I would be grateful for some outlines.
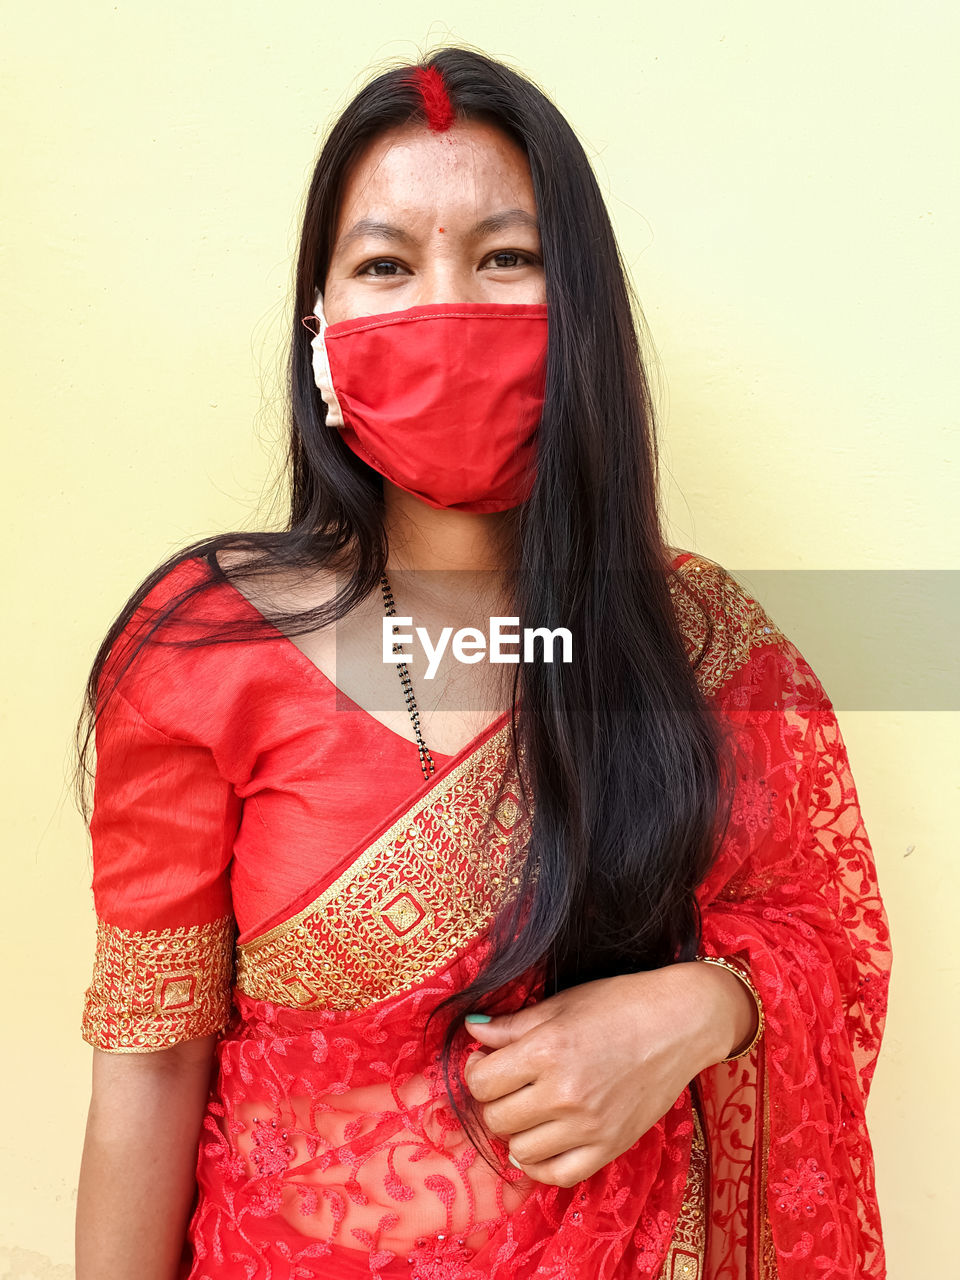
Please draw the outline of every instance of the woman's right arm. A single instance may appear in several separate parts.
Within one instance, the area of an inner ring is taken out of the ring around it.
[[[94,1049],[91,1097],[79,1181],[76,1221],[76,1280],[176,1280],[196,1187],[196,1164],[203,1112],[208,1094],[216,1033],[156,1051],[117,1054]]]
[[[231,656],[221,645],[186,651],[168,644],[148,645],[113,688],[113,677],[143,624],[195,575],[196,566],[184,566],[157,583],[123,633],[98,683],[94,803],[90,824],[97,940],[91,982],[84,996],[81,1035],[93,1049],[92,1087],[79,1179],[76,1219],[76,1280],[177,1280],[197,1190],[196,1171],[203,1117],[213,1079],[216,1039],[231,1017],[235,928],[230,877],[233,848],[242,813],[242,800],[220,767],[225,731],[235,720],[224,687]]]

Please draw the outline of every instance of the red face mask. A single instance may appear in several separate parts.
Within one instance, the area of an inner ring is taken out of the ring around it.
[[[328,407],[327,425],[340,427],[347,447],[389,481],[433,507],[485,513],[511,509],[529,498],[535,474],[536,435],[543,409],[547,342],[547,308],[545,304],[451,303],[418,306],[326,325],[319,294],[315,311],[321,327],[313,342],[315,380]]]

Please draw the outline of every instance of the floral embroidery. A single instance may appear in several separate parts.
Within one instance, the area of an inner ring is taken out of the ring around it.
[[[826,1173],[819,1169],[816,1161],[811,1159],[797,1161],[795,1169],[785,1171],[781,1182],[772,1183],[778,1210],[796,1221],[802,1214],[810,1218],[815,1217],[825,1196],[830,1181]]]
[[[463,1237],[451,1237],[443,1233],[438,1233],[430,1238],[420,1237],[416,1240],[414,1248],[405,1260],[412,1265],[410,1280],[447,1280],[457,1272],[453,1269],[458,1265],[466,1263],[473,1255],[473,1250],[467,1248]]]
[[[251,1150],[251,1159],[261,1176],[270,1176],[285,1172],[294,1156],[294,1149],[287,1143],[288,1131],[279,1126],[275,1118],[268,1123],[257,1117],[254,1122],[253,1146]]]
[[[776,793],[771,793],[764,778],[747,778],[741,781],[740,786],[735,790],[732,811],[733,820],[739,823],[753,835],[770,824]]]

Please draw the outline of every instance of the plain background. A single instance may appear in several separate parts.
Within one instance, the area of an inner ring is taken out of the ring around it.
[[[371,3],[49,3],[3,5],[3,354],[8,432],[4,442],[6,831],[3,947],[5,1068],[0,1184],[0,1276],[41,1279],[71,1275],[74,1207],[93,1051],[80,1039],[81,1000],[91,972],[94,938],[88,839],[69,793],[72,727],[94,650],[129,593],[163,557],[203,534],[270,523],[283,448],[282,373],[298,215],[319,144],[331,121],[374,70],[442,44],[467,42],[533,77],[565,113],[592,159],[650,327],[673,541],[735,569],[956,569],[957,251],[955,57],[960,31],[955,5],[923,3],[609,3]],[[891,1278],[909,1280],[955,1256],[958,1118],[950,1087],[959,1049],[954,913],[958,894],[956,712],[859,712],[840,715],[892,925],[895,954],[888,1027],[869,1110]]]

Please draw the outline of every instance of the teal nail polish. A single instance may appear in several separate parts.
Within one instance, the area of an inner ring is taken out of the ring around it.
[[[491,1017],[492,1016],[480,1013],[473,1013],[466,1015],[465,1020],[468,1023],[485,1023],[491,1021]]]

